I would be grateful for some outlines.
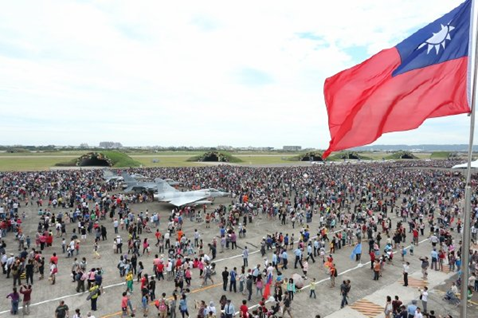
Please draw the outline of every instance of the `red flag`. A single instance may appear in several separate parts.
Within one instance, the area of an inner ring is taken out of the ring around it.
[[[324,92],[328,115],[331,138],[329,147],[323,155],[325,159],[331,152],[368,144],[379,138],[383,133],[410,130],[418,127],[428,118],[453,115],[470,112],[467,97],[468,59],[469,32],[471,8],[471,0],[467,0],[460,6],[417,32],[396,46],[382,51],[360,64],[336,74],[325,81]]]
[[[271,284],[269,283],[267,284],[266,284],[263,294],[263,298],[267,300],[269,298],[270,294],[270,286]]]

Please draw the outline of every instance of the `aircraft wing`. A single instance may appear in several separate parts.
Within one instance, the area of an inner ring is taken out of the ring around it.
[[[186,195],[184,196],[180,196],[173,198],[167,202],[169,202],[169,203],[179,207],[180,206],[188,205],[201,200],[206,199],[206,196],[202,195]]]

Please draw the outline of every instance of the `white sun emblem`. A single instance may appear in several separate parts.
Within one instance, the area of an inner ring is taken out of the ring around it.
[[[450,32],[456,28],[448,24],[444,26],[442,23],[441,28],[440,32],[435,33],[428,39],[417,48],[420,49],[425,46],[427,46],[427,55],[434,48],[437,54],[438,54],[442,46],[444,50],[446,46],[446,40],[451,40]]]

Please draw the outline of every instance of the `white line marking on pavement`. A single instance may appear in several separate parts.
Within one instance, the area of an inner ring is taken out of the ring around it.
[[[360,263],[356,266],[352,268],[346,270],[337,275],[341,276],[345,274],[362,268],[366,265],[370,264],[372,262],[370,261],[369,261],[365,263]],[[316,285],[319,284],[329,281],[330,281],[330,278],[325,278],[316,282]],[[255,308],[259,306],[259,304],[257,304],[247,308],[250,310]],[[301,288],[301,291],[310,287],[310,283]],[[425,239],[421,241],[418,243],[420,244],[429,240],[430,239]],[[266,299],[266,303],[272,302],[273,301],[267,300]],[[412,246],[410,245],[405,248],[408,249]],[[239,311],[235,313],[235,315],[239,315]],[[400,251],[395,251],[397,252],[392,252],[395,254],[399,252]]]
[[[51,302],[57,301],[68,298],[76,296],[80,296],[86,294],[87,292],[83,293],[77,293],[63,296],[38,302],[30,305],[30,307],[34,307],[37,306]],[[125,285],[125,282],[121,282],[123,283],[119,283],[108,285],[109,286],[104,286],[103,289],[107,289],[118,286]],[[4,310],[6,311],[1,311],[0,314],[10,313],[10,310]],[[19,310],[23,308],[22,306],[19,306]]]
[[[30,307],[33,307],[52,302],[57,301],[64,299],[83,295],[83,293],[76,293],[74,294],[66,295],[59,297],[38,302],[30,305]],[[338,275],[340,276],[349,272],[360,268],[370,263],[370,261],[366,263],[361,265],[360,264],[353,268],[344,271]],[[233,256],[221,259],[215,260],[216,263],[221,262],[227,260],[234,259],[242,256],[242,254],[238,254]],[[107,289],[119,286],[126,285],[125,281],[120,283],[117,283],[109,285],[103,287],[103,289]],[[317,282],[317,284],[322,283],[329,280],[329,278],[325,278]],[[10,313],[10,310],[3,310],[5,311],[0,311],[0,315],[7,313]],[[260,252],[260,250],[255,250],[257,251],[250,252],[249,255],[256,254]],[[310,284],[303,287],[302,289],[310,288]],[[254,308],[258,306],[258,304],[250,307],[250,309]],[[426,239],[418,243],[421,244],[429,239]],[[337,233],[343,230],[338,230],[331,233]],[[314,239],[318,236],[314,236],[309,239]],[[299,240],[296,240],[294,243],[296,244]],[[19,309],[22,309],[22,306],[19,306]],[[408,249],[411,245],[406,248]]]

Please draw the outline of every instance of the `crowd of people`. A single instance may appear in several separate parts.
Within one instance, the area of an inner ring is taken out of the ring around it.
[[[179,207],[165,215],[141,209],[141,204],[153,200],[151,193],[123,193],[120,182],[104,182],[100,170],[25,172],[11,172],[2,174],[0,190],[0,250],[3,275],[13,281],[13,292],[7,295],[12,304],[11,313],[17,315],[20,299],[23,294],[23,313],[28,315],[35,274],[42,281],[46,270],[49,284],[56,284],[60,258],[72,259],[71,276],[78,293],[88,291],[92,312],[97,311],[97,299],[103,292],[104,270],[100,267],[88,268],[88,259],[101,258],[102,250],[111,248],[118,254],[117,273],[127,286],[120,296],[122,316],[136,315],[136,309],[141,307],[144,317],[150,314],[150,303],[154,304],[160,317],[190,317],[197,310],[197,317],[268,317],[292,315],[293,296],[309,282],[310,296],[315,298],[315,279],[308,280],[308,272],[311,266],[319,267],[330,278],[330,287],[334,289],[339,270],[334,261],[334,253],[349,246],[354,260],[360,261],[368,246],[373,280],[379,280],[386,264],[393,262],[394,254],[402,256],[404,286],[408,285],[408,266],[404,255],[412,254],[420,236],[430,238],[430,255],[422,255],[422,270],[425,279],[430,265],[432,270],[442,270],[445,263],[451,271],[471,270],[470,294],[477,290],[478,254],[472,252],[470,264],[461,264],[461,242],[458,236],[463,230],[464,177],[449,169],[455,162],[443,160],[430,162],[420,161],[385,163],[332,164],[304,167],[260,168],[229,166],[181,168],[130,169],[127,173],[139,173],[152,180],[159,178],[178,180],[185,188],[218,188],[231,193],[230,203],[210,207]],[[265,234],[258,248],[265,262],[249,265],[249,246],[238,247],[237,242],[247,236],[250,225],[259,216],[277,225],[277,231]],[[223,294],[216,309],[214,300],[194,302],[194,309],[188,302],[192,280],[204,286],[222,278]],[[435,317],[427,307],[427,290],[420,292],[422,307],[405,307],[408,316],[404,316],[404,306],[388,299],[384,310],[386,317]],[[226,268],[220,273],[214,261],[220,252],[237,249],[242,256],[236,266]],[[35,232],[24,233],[25,206],[35,207],[38,226]],[[204,241],[200,230],[186,231],[183,224],[200,221],[204,231],[218,231],[210,241]],[[475,241],[478,230],[478,200],[474,181],[472,237]],[[349,279],[340,284],[341,308],[347,305],[352,284]],[[227,293],[242,293],[244,299],[241,304],[233,304]],[[135,305],[131,297],[137,281],[142,303]],[[93,252],[83,253],[81,246],[93,240]],[[55,317],[63,318],[68,311],[62,303]],[[174,290],[169,296],[162,292],[165,283]],[[15,247],[5,245],[7,237],[14,237]],[[410,242],[414,244],[410,249],[405,247]]]

